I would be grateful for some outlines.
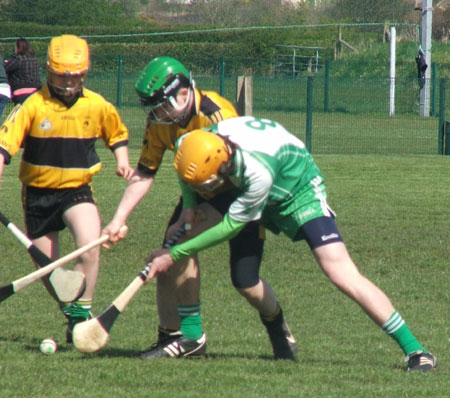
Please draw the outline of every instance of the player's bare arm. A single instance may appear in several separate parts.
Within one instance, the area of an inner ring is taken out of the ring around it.
[[[114,157],[115,155],[117,165],[116,174],[117,176],[122,177],[128,180],[132,177],[134,170],[134,169],[129,166],[129,163],[128,150],[127,146],[121,146],[123,147],[118,147],[114,152]]]
[[[120,234],[121,227],[126,224],[126,222],[129,216],[134,209],[144,197],[152,186],[155,177],[139,172],[136,168],[128,181],[128,183],[118,207],[113,218],[105,228],[104,227],[103,234],[109,235],[111,243],[116,243],[125,237]],[[106,243],[103,247],[110,248]]]

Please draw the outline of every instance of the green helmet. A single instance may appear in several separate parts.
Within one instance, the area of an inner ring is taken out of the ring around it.
[[[140,98],[143,105],[147,105],[154,106],[162,102],[166,101],[171,97],[176,94],[179,88],[184,87],[192,87],[192,82],[191,73],[176,59],[169,57],[157,57],[150,61],[141,73],[135,84],[135,88]]]

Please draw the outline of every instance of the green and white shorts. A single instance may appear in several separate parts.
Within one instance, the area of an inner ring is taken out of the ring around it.
[[[335,214],[327,202],[327,197],[325,188],[323,181],[319,176],[310,181],[308,188],[299,193],[291,199],[282,203],[273,205],[269,205],[264,209],[261,224],[271,231],[276,234],[282,232],[294,241],[305,239],[312,248],[342,240],[341,236],[334,221]]]

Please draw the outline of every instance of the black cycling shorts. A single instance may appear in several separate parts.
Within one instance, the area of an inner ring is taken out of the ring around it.
[[[256,222],[249,222],[238,235],[229,241],[230,255],[230,272],[233,285],[237,288],[247,288],[255,286],[259,281],[259,272],[263,254],[264,244],[264,229]],[[198,203],[201,203],[205,201],[223,215],[227,213],[229,207],[236,197],[232,192],[225,192],[207,201],[199,196]],[[168,227],[178,220],[182,209],[182,199],[181,197],[170,219]]]
[[[335,218],[323,216],[311,220],[302,225],[299,229],[293,241],[304,240],[308,243],[311,250],[330,243],[338,242],[342,242],[342,238],[340,233],[334,220]]]
[[[30,239],[36,239],[46,235],[51,232],[63,230],[66,226],[63,220],[63,215],[66,210],[75,205],[86,202],[95,204],[91,188],[88,184],[77,188],[55,189],[39,188],[24,186],[22,190],[22,199],[27,233]]]

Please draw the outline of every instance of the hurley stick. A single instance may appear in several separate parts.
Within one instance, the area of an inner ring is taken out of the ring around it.
[[[55,261],[21,278],[14,281],[7,285],[0,286],[0,302],[3,301],[15,293],[39,279],[47,275],[59,267],[75,259],[84,253],[108,241],[109,237],[108,235],[103,235],[103,236],[84,246]]]
[[[49,276],[49,280],[55,294],[61,302],[72,302],[79,298],[84,292],[86,285],[85,277],[83,273],[76,271],[57,268]],[[13,223],[2,213],[0,211],[0,221],[25,247],[30,255],[37,265],[41,268],[46,266],[53,261],[46,255]]]
[[[128,305],[132,299],[143,285],[149,273],[151,266],[150,262],[127,287],[113,302],[109,307],[96,317],[86,321],[78,323],[74,326],[73,333],[73,342],[76,349],[81,352],[88,353],[96,352],[105,346],[108,342],[111,329],[115,321],[120,314]],[[164,244],[164,248],[168,248],[174,245],[185,232],[185,227],[183,226]]]

